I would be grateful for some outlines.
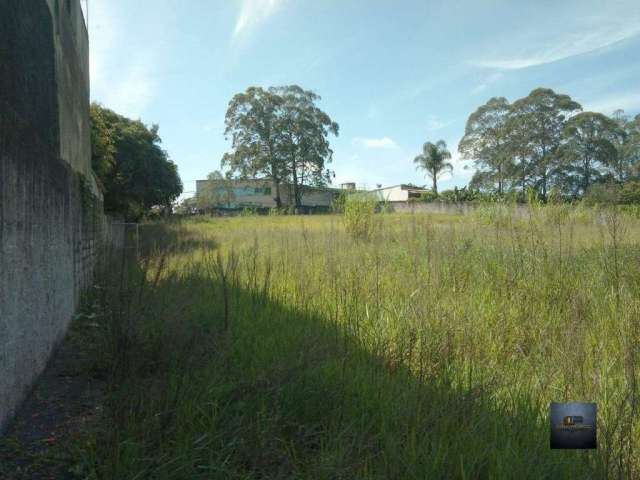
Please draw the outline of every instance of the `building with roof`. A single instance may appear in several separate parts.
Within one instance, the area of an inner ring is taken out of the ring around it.
[[[200,206],[204,204],[205,208],[228,209],[239,209],[248,208],[267,209],[276,207],[276,187],[271,179],[238,179],[200,180],[196,181],[196,198],[201,198]],[[318,187],[302,186],[302,208],[308,210],[327,210],[331,207],[333,200],[340,194],[340,189],[327,187]],[[294,200],[293,185],[288,183],[281,183],[279,186],[281,202],[283,207],[288,207],[295,204]]]
[[[402,184],[380,188],[371,191],[370,193],[374,194],[377,199],[382,202],[406,202],[412,199],[419,199],[424,193],[428,193],[430,190],[410,184]]]

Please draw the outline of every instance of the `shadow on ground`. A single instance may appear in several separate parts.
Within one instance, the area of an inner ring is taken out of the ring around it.
[[[110,352],[112,385],[110,399],[94,455],[102,478],[569,478],[602,476],[596,452],[550,451],[549,428],[539,412],[547,407],[514,395],[506,405],[495,405],[490,383],[456,388],[452,380],[452,349],[442,348],[420,369],[417,343],[410,341],[403,347],[380,345],[376,352],[364,345],[356,324],[338,324],[315,314],[304,305],[286,306],[263,280],[256,281],[250,290],[234,281],[234,269],[243,269],[242,260],[221,264],[212,253],[201,265],[166,275],[144,274],[150,281],[141,297],[145,311],[135,315],[135,321],[120,318],[115,349]]]
[[[421,369],[405,367],[418,361],[416,343],[393,351],[383,345],[375,352],[364,346],[356,325],[337,324],[308,310],[303,304],[294,308],[283,304],[265,281],[249,290],[235,282],[233,261],[218,265],[213,251],[207,259],[180,272],[160,272],[130,261],[124,274],[113,267],[123,262],[107,262],[112,266],[89,304],[99,327],[86,337],[93,354],[87,372],[100,372],[106,380],[100,420],[72,446],[73,459],[65,464],[81,478],[127,479],[142,478],[183,479],[243,478],[375,479],[444,478],[586,478],[602,477],[594,452],[550,451],[548,425],[539,416],[540,407],[526,398],[514,397],[508,405],[495,405],[489,384],[469,388],[453,387],[449,352],[445,347]],[[173,242],[172,234],[158,230],[156,239]]]

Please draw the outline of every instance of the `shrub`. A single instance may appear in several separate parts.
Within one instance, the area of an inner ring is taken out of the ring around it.
[[[252,207],[244,207],[240,212],[240,216],[245,217],[247,217],[256,216],[258,213],[257,209]]]
[[[437,201],[439,197],[438,193],[435,192],[431,190],[421,194],[420,200],[427,203],[433,202]]]
[[[621,189],[619,193],[619,203],[626,205],[640,205],[640,181],[631,181],[624,184]]]
[[[344,217],[345,227],[348,233],[354,238],[366,240],[370,238],[374,229],[374,217],[378,202],[372,195],[351,195],[346,198],[344,206]]]
[[[620,186],[613,184],[593,184],[587,191],[583,198],[584,203],[589,206],[600,205],[615,204],[619,202]]]
[[[346,200],[349,196],[349,192],[345,191],[341,191],[332,201],[331,206],[331,210],[335,213],[342,213],[344,212]]]

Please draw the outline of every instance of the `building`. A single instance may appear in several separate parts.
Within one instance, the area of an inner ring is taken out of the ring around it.
[[[398,185],[392,186],[372,190],[371,193],[375,195],[378,200],[384,202],[405,202],[412,198],[419,199],[422,195],[422,194],[430,192],[430,190],[412,185],[408,184],[402,184]]]
[[[206,198],[205,203],[210,203],[212,207],[220,209],[231,209],[254,208],[263,209],[276,207],[276,187],[271,179],[235,179],[231,180],[196,180],[196,198]],[[302,191],[302,208],[309,210],[328,210],[339,193],[339,189],[324,187],[315,187],[303,186]],[[287,183],[279,184],[281,203],[283,207],[294,206],[293,185]]]
[[[353,182],[346,182],[348,183],[344,183],[340,184],[340,188],[343,190],[355,191],[356,189],[356,184]]]

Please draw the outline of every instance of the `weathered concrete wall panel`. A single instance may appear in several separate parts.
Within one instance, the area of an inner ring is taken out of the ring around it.
[[[34,380],[44,368],[58,341],[62,339],[78,305],[81,291],[91,279],[94,261],[99,249],[105,226],[100,199],[92,195],[87,77],[83,72],[82,61],[73,59],[83,50],[75,47],[63,30],[70,29],[73,22],[57,22],[46,0],[0,0],[0,431],[21,402]]]
[[[74,170],[85,175],[90,183],[92,183],[90,131],[89,117],[85,114],[89,108],[89,69],[88,36],[81,7],[78,0],[46,0],[52,15],[55,54],[56,58],[56,78],[60,135],[60,158],[69,163]]]
[[[448,203],[432,202],[428,203],[422,202],[389,202],[388,206],[390,210],[399,213],[428,213],[454,215],[463,215],[473,213],[483,205],[477,204],[467,202],[455,203]],[[527,205],[516,205],[512,207],[516,216],[524,217],[528,215],[529,211]]]

